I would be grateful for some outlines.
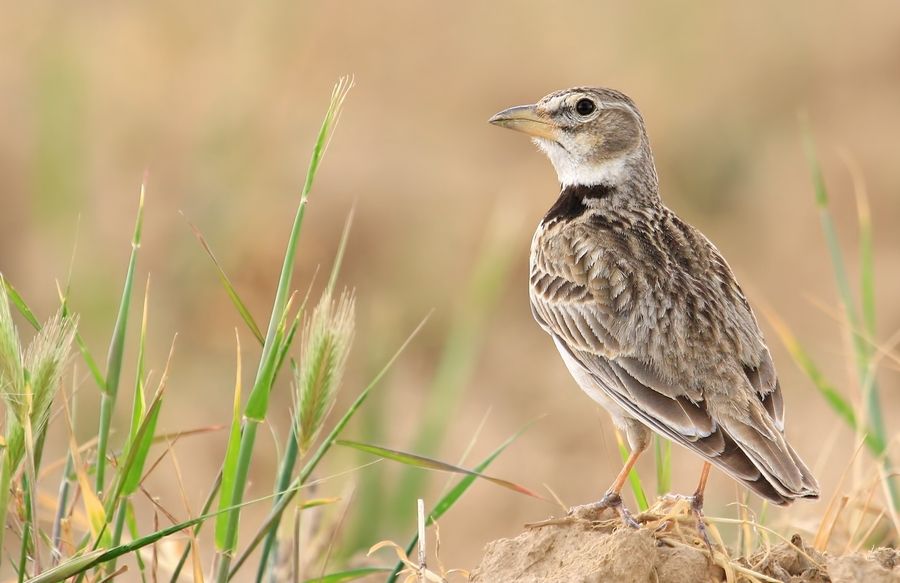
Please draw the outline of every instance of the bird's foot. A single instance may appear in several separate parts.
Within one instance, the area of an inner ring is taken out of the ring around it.
[[[691,515],[695,518],[697,532],[709,552],[709,556],[713,557],[713,551],[703,512],[703,494],[688,495],[674,494],[669,493],[662,498],[667,501],[688,501]]]
[[[590,504],[574,507],[568,511],[568,516],[590,520],[595,518],[606,509],[612,509],[619,515],[623,523],[632,528],[639,528],[639,524],[634,519],[631,514],[625,506],[619,494],[615,492],[611,491],[605,494],[601,500]]]
[[[710,559],[713,559],[713,550],[706,525],[702,509],[703,505],[703,498],[702,494],[696,494],[690,497],[691,501],[691,512],[695,519],[698,533],[705,545],[709,554]]]

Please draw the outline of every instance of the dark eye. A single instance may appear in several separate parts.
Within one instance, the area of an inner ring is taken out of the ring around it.
[[[583,98],[578,100],[575,106],[576,112],[580,115],[585,116],[589,115],[595,111],[596,107],[595,103],[591,99]]]

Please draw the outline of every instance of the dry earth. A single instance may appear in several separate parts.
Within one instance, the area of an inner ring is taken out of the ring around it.
[[[572,516],[527,526],[524,532],[512,539],[499,539],[488,544],[478,567],[472,573],[470,583],[702,583],[706,582],[861,583],[900,583],[900,552],[887,548],[836,557],[814,550],[795,535],[790,543],[784,542],[748,557],[736,558],[727,556],[717,549],[712,560],[697,533],[691,517],[678,508],[663,510],[658,506],[636,518],[642,525],[640,529],[627,528],[608,514],[598,516],[582,511]]]

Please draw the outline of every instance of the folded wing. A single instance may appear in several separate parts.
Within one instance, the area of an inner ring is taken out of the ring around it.
[[[815,497],[819,491],[813,476],[783,437],[784,423],[783,400],[771,358],[751,310],[722,257],[702,235],[683,236],[674,251],[634,233],[598,231],[595,225],[577,224],[541,242],[534,250],[530,277],[532,310],[538,322],[588,374],[584,376],[629,414],[662,435],[694,451],[775,504],[786,504],[796,497]],[[706,261],[696,269],[714,275],[701,280],[692,274],[692,263],[679,260],[687,243],[697,248],[692,251],[692,261]]]

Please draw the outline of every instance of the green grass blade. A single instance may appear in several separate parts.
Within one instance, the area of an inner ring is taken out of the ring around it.
[[[35,330],[39,331],[42,326],[19,292],[0,273],[0,281],[2,281],[7,291],[9,299],[16,309]],[[106,382],[99,368],[80,334],[76,330],[75,341],[98,387],[102,388],[106,386]],[[64,304],[63,309],[63,316],[70,315],[67,308]]]
[[[116,474],[116,478],[105,498],[105,509],[108,516],[112,516],[112,512],[121,496],[125,493],[126,487],[130,489],[130,493],[135,492],[140,481],[141,470],[151,443],[157,419],[162,403],[162,392],[158,391],[150,403],[145,417],[140,425],[135,437],[136,446],[129,451]]]
[[[98,438],[95,483],[98,493],[103,491],[105,484],[106,456],[111,422],[117,394],[122,364],[126,331],[138,251],[140,247],[144,207],[145,185],[142,185],[132,243],[132,248],[119,308],[110,344],[108,355],[106,381],[102,388],[100,422]]]
[[[800,343],[793,333],[781,319],[772,312],[763,311],[781,341],[796,364],[812,382],[815,387],[839,417],[845,421],[852,430],[856,432],[860,430],[856,414],[852,405],[826,378],[809,353]],[[867,432],[867,442],[876,438]],[[869,444],[874,450],[879,446],[873,441]]]
[[[332,294],[339,275],[342,262],[353,221],[355,211],[351,208],[344,225],[330,275],[325,290],[325,294]]]
[[[233,485],[231,496],[225,501],[236,509],[227,514],[222,550],[218,553],[215,580],[219,583],[225,583],[229,577],[231,556],[235,550],[240,513],[239,507],[242,500],[258,426],[264,419],[268,410],[269,395],[274,381],[274,372],[277,366],[280,345],[276,338],[280,325],[284,321],[298,244],[309,196],[325,149],[345,98],[353,83],[346,78],[342,78],[335,87],[313,151],[285,254],[272,311],[255,382],[250,392],[244,412],[246,421],[241,436],[236,468],[233,475],[224,474],[223,483],[230,481]]]
[[[428,457],[369,444],[344,440],[337,440],[336,444],[366,452],[384,458],[422,469],[461,474],[473,477],[480,478],[512,491],[540,499],[545,499],[535,492],[523,486],[510,481],[494,477]]]
[[[436,503],[428,515],[426,525],[431,525],[447,512],[462,496],[475,481],[476,476],[466,475]],[[474,472],[480,473],[486,470],[497,457],[532,426],[534,422],[531,422],[512,435],[483,460],[473,468]],[[403,563],[398,561],[388,578],[386,583],[394,583],[403,567]],[[406,549],[406,555],[410,556],[418,542],[418,532],[416,532]]]
[[[72,485],[75,478],[74,473],[74,461],[71,454],[67,452],[65,467],[61,476],[52,531],[52,548],[59,549],[62,539],[62,528],[63,520],[67,515],[69,503],[69,497]],[[76,414],[77,410],[76,405],[77,401],[73,398],[71,402],[69,415],[74,427],[77,418]],[[2,464],[2,456],[0,456],[0,464]]]
[[[126,458],[134,447],[138,446],[136,440],[139,429],[146,413],[146,401],[144,389],[145,357],[146,338],[148,321],[149,288],[150,280],[148,275],[145,291],[139,340],[132,408],[132,414],[129,435],[123,450]],[[125,484],[122,491],[126,496],[133,492],[132,488],[136,488],[143,464],[142,459],[135,480],[130,472],[125,478]],[[150,440],[147,440],[147,447],[149,450]],[[152,440],[153,431],[149,436]]]
[[[395,518],[391,513],[391,508],[384,504],[384,500],[391,500],[393,490],[387,476],[393,468],[387,467],[383,464],[376,464],[369,467],[356,478],[357,487],[354,492],[354,512],[348,517],[352,520],[346,529],[347,536],[344,540],[343,552],[352,556],[355,552],[368,550],[372,545],[372,541],[379,540],[392,524],[390,520]],[[366,407],[359,415],[356,432],[360,441],[372,443],[385,442],[390,431],[391,415],[389,411],[389,404],[383,394],[376,393],[370,397]],[[360,451],[356,459],[358,465],[363,465],[371,457]],[[375,351],[370,349],[367,357],[372,358]]]
[[[132,541],[106,549],[97,549],[62,563],[53,569],[45,571],[36,577],[29,579],[27,583],[58,583],[75,575],[86,572],[96,566],[126,554],[131,553],[187,528],[191,527],[209,518],[214,515],[205,515],[179,523]]]
[[[234,510],[231,506],[223,509],[201,515],[196,517],[170,526],[125,543],[104,549],[94,549],[89,552],[68,559],[53,569],[45,571],[36,577],[28,579],[27,583],[58,583],[73,576],[87,571],[103,563],[107,562],[155,543],[162,539],[186,529],[194,527],[209,519]],[[273,495],[270,495],[242,502],[242,507],[270,500]],[[325,498],[312,500],[308,507],[330,503],[336,499]]]
[[[117,469],[114,482],[106,501],[107,515],[111,515],[112,510],[119,501],[120,496],[133,494],[137,489],[140,483],[148,452],[154,441],[156,427],[168,381],[170,364],[174,354],[175,346],[175,340],[173,339],[165,367],[153,397],[147,407],[147,411],[135,432],[131,447],[127,451]]]
[[[425,393],[429,396],[422,418],[418,434],[413,441],[412,449],[426,455],[435,455],[439,449],[467,382],[476,364],[485,327],[502,293],[514,257],[513,246],[503,224],[497,223],[483,247],[467,284],[467,290],[450,329],[431,385]],[[415,499],[425,486],[429,474],[408,470],[402,475],[393,498],[393,514],[400,517],[407,516],[411,508],[408,501]]]
[[[321,442],[316,451],[304,465],[299,474],[280,498],[247,547],[237,559],[229,577],[233,577],[237,570],[247,559],[271,529],[277,529],[284,510],[296,494],[297,489],[306,482],[347,425],[366,400],[371,392],[387,373],[399,357],[424,326],[428,319],[428,315],[416,327],[382,368],[361,392],[328,434]],[[266,562],[271,552],[271,544],[274,539],[267,539],[267,545],[262,549],[260,561]]]
[[[39,575],[28,580],[28,583],[56,583],[64,581],[87,570],[96,563],[97,559],[103,556],[106,551],[99,549],[69,558],[55,567],[44,571]]]
[[[283,366],[284,362],[288,359],[289,352],[294,340],[301,321],[303,312],[302,311],[298,311],[289,329],[288,329],[280,346],[275,368],[275,374],[276,376]],[[296,366],[296,362],[292,359],[290,360],[292,368]]]
[[[299,447],[296,423],[291,423],[291,427],[287,441],[276,478],[275,487],[276,496],[273,502],[273,507],[277,505],[281,496],[281,492],[289,488],[298,456],[299,452]],[[272,566],[260,560],[257,571],[257,581],[262,581],[266,571]],[[264,548],[270,547],[276,542],[277,530],[273,528],[269,530]]]
[[[126,513],[125,518],[128,530],[132,540],[136,540],[140,538],[139,534],[138,527],[133,505],[130,500],[126,500]],[[134,557],[139,570],[142,582],[146,583],[146,568],[143,560],[139,552],[135,552]]]
[[[35,330],[40,330],[42,326],[17,290],[9,282],[5,277],[0,277],[0,281],[2,281],[6,289],[8,296],[8,298],[12,304]]]
[[[304,583],[341,583],[360,579],[370,575],[390,571],[390,568],[380,567],[366,567],[362,568],[354,569],[338,572],[325,575],[321,577],[305,580]]]
[[[259,424],[263,422],[268,411],[269,396],[274,383],[275,372],[279,357],[282,353],[283,330],[278,330],[272,341],[266,344],[271,350],[261,362],[257,378],[250,392],[244,411],[244,415],[248,422]]]
[[[857,363],[864,362],[868,359],[868,347],[860,332],[860,321],[855,307],[849,282],[839,245],[836,231],[830,214],[826,209],[822,209],[820,216],[822,228],[827,242],[840,298],[846,314],[851,332],[853,344],[855,350]]]
[[[804,144],[812,176],[822,228],[829,251],[833,271],[850,330],[865,415],[866,440],[870,447],[875,447],[874,453],[881,458],[885,474],[889,476],[887,483],[893,509],[900,507],[900,489],[897,485],[891,459],[884,455],[888,442],[883,416],[879,390],[875,379],[873,367],[875,331],[874,270],[872,255],[871,226],[866,204],[860,204],[858,215],[860,230],[861,280],[861,298],[863,317],[861,322],[853,298],[836,231],[828,206],[827,190],[809,127],[804,127]],[[857,188],[858,201],[863,201],[859,192]]]
[[[214,267],[221,283],[232,303],[251,332],[260,344],[264,344],[265,340],[259,327],[248,308],[238,293],[200,230],[193,223],[187,222],[196,238]]]
[[[279,348],[274,373],[276,378],[288,357],[289,353],[294,341],[302,319],[305,313],[308,300],[311,289],[311,284],[306,295],[296,313],[290,326],[283,335],[283,339],[279,342]],[[292,367],[296,367],[296,363],[291,359]]]
[[[447,512],[461,497],[475,481],[478,476],[474,475],[466,475],[438,501],[428,515],[426,525],[431,525]],[[481,462],[473,468],[474,473],[480,474],[504,451],[533,425],[535,421],[531,421],[511,436],[499,446],[487,457]]]
[[[860,292],[864,330],[870,341],[875,341],[877,329],[874,277],[875,278],[873,237],[871,216],[867,198],[862,187],[858,187],[857,192],[859,252],[860,258]]]
[[[877,438],[886,443],[887,435],[882,413],[880,397],[876,380],[875,343],[877,336],[877,321],[875,297],[875,275],[872,225],[868,202],[861,178],[855,178],[856,187],[860,272],[860,299],[862,314],[863,333],[866,337],[862,341],[866,348],[866,361],[859,367],[865,370],[862,379],[862,396],[871,430]],[[889,470],[886,474],[890,476],[893,472]]]
[[[671,486],[671,442],[657,435],[653,435],[654,445],[657,483],[657,495],[662,496],[670,492]]]
[[[299,239],[311,189],[334,124],[340,112],[340,109],[352,83],[343,77],[335,87],[330,104],[319,132],[310,162],[285,254],[277,289],[256,381],[248,399],[245,415],[249,420],[262,421],[267,410],[269,394],[275,362],[271,355],[279,352],[275,340],[276,334],[286,315],[285,310],[290,294],[290,287]]]
[[[106,381],[103,374],[80,334],[77,331],[75,337],[75,342],[83,359],[87,366],[94,380],[98,387],[102,387],[106,386]]]
[[[241,435],[241,352],[239,335],[235,330],[237,356],[236,357],[237,367],[233,403],[233,413],[222,473],[222,479],[220,487],[219,506],[220,510],[226,507],[227,501],[231,499],[234,487],[233,479],[237,472],[238,453]],[[226,537],[227,521],[227,514],[220,514],[217,518],[215,525],[215,544],[217,550],[223,551],[227,542]]]
[[[220,489],[222,477],[222,469],[220,468],[212,486],[209,491],[202,507],[201,514],[208,513]],[[189,556],[192,549],[190,545],[186,545],[174,568],[170,579],[170,583],[178,583],[181,571]],[[203,524],[202,522],[195,525],[192,529],[192,534],[196,537],[199,533]]]
[[[125,526],[127,510],[127,498],[121,498],[118,504],[112,524],[110,543],[109,546],[118,545],[121,541]],[[117,559],[112,559],[104,568],[105,573],[110,574],[116,572]]]
[[[635,497],[638,507],[641,512],[646,511],[649,507],[645,492],[640,477],[635,468],[632,468],[628,475],[629,484]],[[619,451],[624,463],[629,457],[629,451],[622,437],[617,430],[616,435]]]
[[[18,569],[18,581],[23,581],[25,574],[27,561],[30,555],[35,556],[40,552],[36,545],[37,541],[37,533],[35,529],[36,523],[34,511],[33,496],[34,494],[32,481],[33,473],[27,470],[23,476],[21,481],[22,487],[24,514],[23,529],[21,537],[20,557]],[[34,566],[38,567],[37,562]]]
[[[839,294],[850,328],[860,377],[863,378],[867,367],[869,348],[861,334],[860,321],[852,293],[850,283],[835,226],[828,205],[828,194],[823,174],[820,166],[811,134],[808,128],[804,128],[804,146],[812,178],[815,194],[815,200],[819,210],[821,227],[825,238]]]
[[[75,341],[77,346],[98,388],[103,388],[106,383],[103,374],[80,334],[76,330]],[[64,294],[60,291],[61,311],[63,316],[71,316],[68,303],[69,292],[71,287],[71,280],[76,253],[74,247],[70,263],[68,276]]]
[[[866,370],[862,377],[862,396],[871,430],[887,449],[887,432],[885,427],[879,390],[876,380],[877,366],[876,348],[877,330],[877,322],[875,296],[875,276],[873,236],[871,215],[863,181],[859,170],[853,166],[857,210],[860,266],[860,297],[866,349],[866,361],[859,367]],[[885,455],[882,462],[892,506],[895,513],[900,505],[900,491],[898,487],[892,459]]]
[[[162,401],[158,400],[153,402],[145,417],[142,421],[135,436],[135,441],[126,458],[127,464],[122,468],[128,471],[124,476],[121,495],[129,496],[136,491],[141,480],[145,463],[151,446],[152,446]]]

